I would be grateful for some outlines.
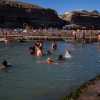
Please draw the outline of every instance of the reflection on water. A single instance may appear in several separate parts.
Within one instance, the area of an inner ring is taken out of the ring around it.
[[[97,46],[99,45],[97,44],[89,44],[85,45],[77,44],[70,44],[62,42],[59,42],[59,50],[55,52],[52,56],[52,58],[56,59],[59,53],[64,53],[64,49],[67,48],[71,51],[72,58],[69,60],[68,60],[62,64],[52,65],[42,64],[36,63],[39,61],[44,60],[48,57],[39,58],[31,56],[28,49],[32,44],[33,43],[27,43],[19,44],[17,43],[9,44],[9,46],[5,47],[1,42],[0,47],[0,61],[1,63],[3,59],[7,59],[12,65],[13,63],[13,67],[8,69],[7,71],[0,71],[0,100],[58,100],[63,96],[73,90],[86,81],[94,77],[100,73],[100,69],[99,65],[100,63],[98,62],[100,58],[100,51]],[[49,47],[50,45],[50,43],[45,43],[45,48]]]

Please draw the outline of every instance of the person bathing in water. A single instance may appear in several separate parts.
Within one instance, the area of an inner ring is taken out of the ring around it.
[[[39,57],[43,56],[43,53],[40,47],[36,47],[36,56]]]
[[[55,62],[52,58],[48,57],[50,58],[46,58],[48,59],[44,61],[40,61],[37,63],[46,64],[54,64]]]
[[[51,55],[52,53],[52,52],[49,48],[46,52],[46,55]]]
[[[59,55],[57,60],[60,61],[65,61],[65,57],[61,54]]]
[[[5,60],[1,63],[0,68],[1,69],[5,69],[11,66],[11,65],[8,64],[7,60]]]
[[[55,40],[52,44],[52,45],[51,49],[54,50],[58,49],[57,48],[57,44]]]
[[[54,62],[54,60],[50,58],[47,58],[47,64],[53,64]]]
[[[38,57],[43,56],[43,52],[44,54],[43,49],[43,43],[39,41],[37,41],[37,42],[33,44],[33,46],[29,48],[30,52],[31,55],[38,56]]]
[[[58,63],[56,64],[64,62],[65,60],[71,58],[71,56],[68,50],[67,49],[64,56],[61,54],[58,56],[57,61],[55,61],[51,58],[49,56],[49,59],[48,57],[46,61],[45,61],[41,63],[54,64]]]
[[[35,45],[35,50],[36,50],[35,54],[38,58],[39,57],[43,56],[44,52],[43,51],[43,43],[39,41],[40,42],[36,42]]]
[[[65,48],[65,53],[64,57],[67,59],[71,58],[72,57],[70,51],[66,49]]]

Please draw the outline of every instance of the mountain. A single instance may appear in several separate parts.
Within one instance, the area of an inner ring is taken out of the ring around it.
[[[3,6],[16,7],[29,8],[43,8],[37,5],[27,3],[16,0],[0,0],[0,5]]]
[[[41,28],[39,27],[43,28],[45,27],[47,28],[49,27],[62,28],[62,26],[66,24],[66,21],[63,20],[59,18],[57,12],[55,10],[48,8],[46,9],[37,5],[30,4],[23,2],[22,2],[15,0],[0,0],[0,27],[8,27],[12,28],[19,27],[25,27],[27,25],[34,28]]]
[[[100,13],[99,12],[95,10],[91,11],[82,10],[80,11],[75,11],[69,12],[65,12],[63,16],[62,15],[62,19],[67,21],[71,24],[81,25],[79,26],[89,28],[91,29],[92,28],[96,29],[100,28]]]

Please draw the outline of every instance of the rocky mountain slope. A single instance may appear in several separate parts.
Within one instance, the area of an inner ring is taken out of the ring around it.
[[[97,29],[95,28],[100,28],[100,13],[99,12],[95,10],[90,12],[85,10],[81,10],[83,11],[77,11],[67,12],[62,16],[62,20],[63,19],[67,21],[69,21],[70,24],[74,24],[79,25],[83,27],[92,28]]]
[[[40,28],[49,27],[54,27],[61,28],[64,24],[65,26],[66,21],[64,21],[58,17],[58,15],[56,11],[52,9],[48,8],[49,9],[46,9],[37,5],[30,4],[14,0],[0,0],[0,27],[11,27],[9,28],[18,27],[25,27],[27,25],[35,28],[39,28],[42,27]]]

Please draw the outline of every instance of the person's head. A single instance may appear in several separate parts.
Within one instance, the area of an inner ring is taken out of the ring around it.
[[[48,58],[47,61],[48,64],[50,64],[54,62],[51,58]]]
[[[7,59],[6,61],[5,59],[2,63],[3,65],[7,67],[8,65]]]
[[[61,53],[58,57],[58,60],[64,60],[64,58],[62,54]]]
[[[51,61],[51,58],[47,58],[47,61]]]

